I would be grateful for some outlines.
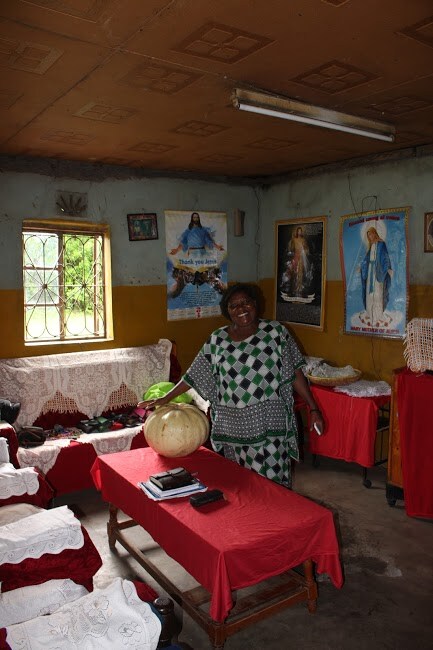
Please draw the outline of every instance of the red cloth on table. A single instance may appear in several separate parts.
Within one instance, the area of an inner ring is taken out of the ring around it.
[[[53,488],[57,496],[68,493],[95,487],[90,472],[92,466],[97,457],[95,450],[92,444],[88,443],[83,444],[71,441],[68,447],[62,448],[57,458],[54,466],[47,472],[46,476],[47,480]],[[130,449],[134,449],[147,446],[143,433],[139,432],[132,440]]]
[[[86,530],[82,528],[84,539],[84,546],[79,549],[66,549],[57,554],[44,554],[39,558],[27,558],[18,564],[6,563],[0,565],[0,575],[1,591],[4,592],[25,586],[41,584],[47,580],[69,578],[75,582],[84,586],[89,591],[93,591],[93,577],[102,565],[101,558]]]
[[[203,447],[187,457],[169,459],[158,455],[150,448],[98,457],[92,469],[92,475],[105,500],[115,505],[141,525],[168,554],[178,562],[211,593],[210,617],[219,623],[226,618],[233,604],[231,592],[279,574],[309,559],[315,561],[317,573],[327,573],[338,588],[343,583],[338,546],[332,513],[325,508],[224,458],[212,451]],[[137,485],[139,481],[147,480],[151,475],[180,465],[193,472],[210,488],[219,488],[224,492],[226,500],[197,510],[190,505],[188,497],[159,502],[151,501]]]
[[[10,462],[15,468],[19,468],[19,464],[17,459],[18,443],[16,432],[13,426],[8,423],[4,422],[0,422],[0,437],[3,437],[7,439],[9,450],[9,454]]]
[[[375,442],[379,407],[390,402],[390,396],[370,397],[352,397],[343,393],[336,392],[332,389],[319,386],[311,386],[311,390],[324,418],[325,428],[321,437],[314,430],[310,432],[309,446],[311,453],[356,463],[364,467],[372,467],[375,462]]]
[[[7,505],[19,503],[26,503],[43,508],[47,508],[54,496],[54,492],[52,488],[48,483],[43,474],[36,468],[35,469],[38,475],[39,487],[37,492],[34,495],[24,494],[17,496],[12,496],[6,499],[0,499],[0,507]]]
[[[397,387],[397,399],[403,481],[405,508],[409,516],[418,517],[433,518],[433,474],[432,469],[433,447],[433,420],[432,416],[433,390],[433,376],[426,373],[415,373],[406,369],[400,373],[396,375]]]

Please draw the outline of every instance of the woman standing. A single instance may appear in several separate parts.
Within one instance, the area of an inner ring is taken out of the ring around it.
[[[259,296],[258,290],[254,285],[238,284],[224,291],[220,305],[222,313],[229,321],[229,325],[215,330],[203,346],[180,382],[165,397],[152,401],[141,402],[139,406],[147,408],[164,404],[193,387],[202,398],[209,401],[212,424],[211,439],[213,448],[235,462],[287,487],[291,487],[291,459],[298,460],[297,429],[293,405],[293,388],[304,400],[310,409],[311,424],[323,429],[323,420],[300,367],[304,364],[302,355],[286,328],[276,321],[260,319],[258,314]]]

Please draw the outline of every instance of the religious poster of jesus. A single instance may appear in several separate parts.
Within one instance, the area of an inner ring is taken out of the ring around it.
[[[349,334],[356,334],[390,338],[404,338],[407,320],[408,292],[407,223],[409,207],[353,214],[342,217],[340,223],[340,255],[343,279],[345,306],[344,331]]]
[[[166,210],[165,214],[167,287],[167,317],[168,321],[211,317],[220,314],[220,302],[222,293],[227,287],[227,228],[226,213],[199,211],[174,211]]]

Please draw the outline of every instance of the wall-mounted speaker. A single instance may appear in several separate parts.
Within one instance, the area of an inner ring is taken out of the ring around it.
[[[244,228],[245,212],[239,209],[235,209],[234,214],[234,235],[235,237],[239,237],[244,236]]]

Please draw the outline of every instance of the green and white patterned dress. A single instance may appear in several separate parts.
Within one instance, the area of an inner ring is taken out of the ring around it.
[[[299,459],[296,418],[294,414],[292,384],[295,378],[295,370],[306,363],[296,344],[285,327],[276,321],[260,320],[257,332],[244,341],[232,341],[225,327],[215,330],[203,346],[182,379],[196,390],[199,395],[210,402],[212,426],[211,437],[213,448],[217,451],[223,450],[225,456],[272,480],[291,487],[290,460]]]

